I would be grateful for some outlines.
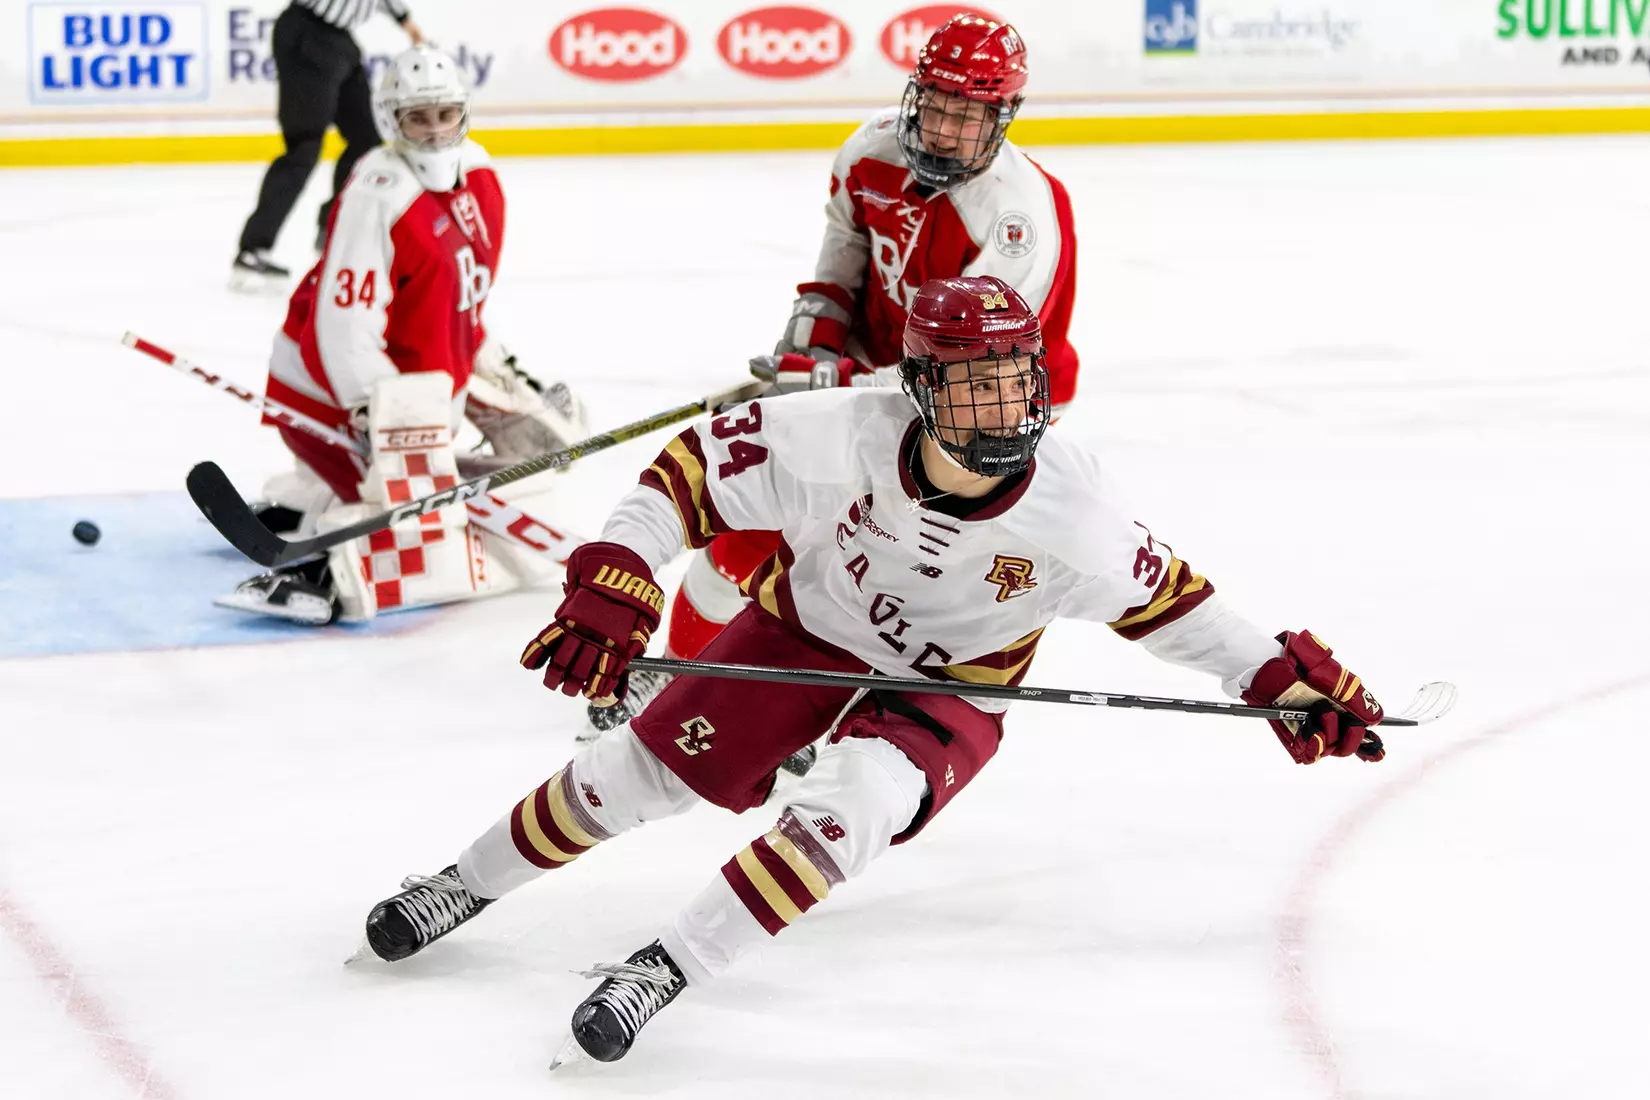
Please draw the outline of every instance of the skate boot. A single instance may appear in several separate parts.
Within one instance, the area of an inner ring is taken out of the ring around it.
[[[493,900],[476,896],[465,888],[454,865],[433,876],[411,875],[402,881],[403,892],[374,906],[366,921],[366,940],[373,953],[385,961],[398,961],[414,954],[476,915]]]
[[[809,744],[786,758],[780,765],[785,771],[800,778],[806,776],[817,760],[818,754],[818,744]]]
[[[215,606],[282,618],[307,625],[324,626],[336,622],[341,606],[334,589],[327,559],[321,558],[289,566],[245,580],[231,594],[213,600]]]
[[[242,249],[236,256],[232,265],[230,285],[233,290],[254,292],[270,289],[280,289],[279,282],[290,277],[290,271],[272,261],[267,250]]]
[[[572,1040],[551,1068],[580,1053],[602,1062],[617,1061],[629,1051],[643,1025],[686,988],[685,977],[658,940],[633,954],[624,964],[599,964],[590,971],[582,972],[587,977],[605,979],[602,984],[573,1011]]]
[[[629,673],[627,690],[623,701],[603,707],[593,703],[587,707],[588,726],[575,736],[579,743],[594,741],[610,730],[629,722],[644,710],[674,678],[673,674],[639,670]]]
[[[288,535],[298,530],[302,523],[304,514],[296,509],[284,505],[272,503],[262,503],[252,505],[254,514],[265,528],[277,535]]]

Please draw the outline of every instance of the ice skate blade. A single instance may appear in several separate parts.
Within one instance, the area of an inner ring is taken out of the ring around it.
[[[569,1033],[564,1043],[550,1063],[549,1069],[553,1072],[559,1069],[591,1061],[588,1055],[573,1036]]]
[[[279,296],[284,290],[283,280],[279,277],[236,269],[230,276],[227,287],[233,292],[250,296]]]
[[[237,592],[215,598],[212,602],[214,606],[241,612],[285,620],[307,626],[320,627],[330,625],[336,617],[331,605],[317,597],[302,593],[286,605],[275,605],[254,596]]]

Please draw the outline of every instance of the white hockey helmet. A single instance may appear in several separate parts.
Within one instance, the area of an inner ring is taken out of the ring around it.
[[[452,56],[427,44],[408,49],[393,59],[381,80],[372,105],[380,132],[412,169],[426,190],[449,191],[459,183],[461,148],[468,132],[470,93]],[[417,140],[408,137],[402,122],[407,112],[421,107],[457,105],[462,112],[457,128],[437,138]]]

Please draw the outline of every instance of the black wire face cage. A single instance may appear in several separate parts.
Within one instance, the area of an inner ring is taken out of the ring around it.
[[[904,390],[921,414],[925,431],[963,468],[986,477],[1011,476],[1027,469],[1051,418],[1050,382],[1045,363],[1046,351],[1040,348],[1030,356],[1014,347],[1009,354],[992,353],[965,362],[942,364],[929,357],[906,357],[900,371]]]
[[[997,154],[1020,103],[1019,97],[995,104],[922,85],[913,77],[908,83],[902,102],[897,138],[904,157],[919,182],[940,190],[958,184],[985,172]]]

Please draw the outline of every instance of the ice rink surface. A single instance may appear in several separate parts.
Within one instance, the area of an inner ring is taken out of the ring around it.
[[[1264,727],[1237,720],[1019,704],[996,762],[916,843],[896,850],[713,988],[692,992],[654,1021],[625,1062],[548,1076],[546,1064],[588,982],[570,971],[627,956],[774,816],[702,810],[626,837],[508,899],[413,961],[344,968],[367,910],[411,871],[432,872],[568,758],[580,712],[514,663],[557,602],[542,592],[436,612],[377,631],[252,630],[206,602],[253,569],[219,545],[178,496],[190,464],[214,457],[248,494],[285,462],[278,442],[241,407],[120,347],[129,328],[256,389],[285,298],[230,295],[226,268],[259,179],[258,165],[0,172],[0,322],[7,410],[0,460],[0,1094],[19,1100],[204,1100],[291,1097],[1102,1097],[1132,1100],[1650,1096],[1644,714],[1650,707],[1645,482],[1650,470],[1650,378],[1643,329],[1650,141],[1635,139],[1033,150],[1072,190],[1080,236],[1080,402],[1055,430],[1098,447],[1156,533],[1264,627],[1315,630],[1394,708],[1424,679],[1455,680],[1462,703],[1439,725],[1389,736],[1388,761],[1293,767]],[[604,427],[738,380],[746,357],[771,347],[816,250],[829,156],[794,155],[504,161],[511,225],[488,322],[537,375],[572,381]],[[1214,697],[1217,685],[1154,661],[1104,629],[1064,623],[1045,638],[1030,683]],[[553,486],[554,518],[592,535],[665,436],[592,459]],[[319,172],[279,251],[303,269]],[[68,532],[81,516],[103,523],[104,543],[83,550]]]

